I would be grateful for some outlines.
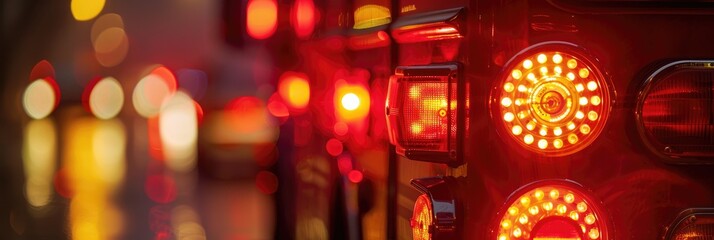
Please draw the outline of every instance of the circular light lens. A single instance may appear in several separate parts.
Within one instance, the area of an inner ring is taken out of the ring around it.
[[[495,234],[495,239],[594,239],[607,239],[606,226],[601,213],[588,196],[572,184],[565,182],[548,183],[527,186],[520,190],[510,198],[499,215],[498,230]]]
[[[431,233],[429,229],[433,222],[432,215],[432,210],[430,202],[426,194],[421,194],[417,199],[414,206],[411,224],[413,236],[413,239],[418,240],[427,240],[431,239]]]
[[[601,131],[606,121],[610,108],[608,87],[602,74],[585,56],[574,51],[530,51],[516,57],[519,61],[514,61],[506,67],[505,78],[495,93],[499,119],[504,124],[508,134],[523,147],[532,151],[552,155],[567,155],[579,151],[594,141]],[[513,90],[517,85],[517,91]],[[513,113],[519,113],[514,117]]]

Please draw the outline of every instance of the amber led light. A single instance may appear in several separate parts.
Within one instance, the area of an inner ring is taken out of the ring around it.
[[[514,140],[527,149],[552,155],[567,155],[580,150],[591,143],[598,135],[606,121],[610,108],[609,90],[603,75],[584,55],[571,51],[530,51],[516,57],[506,68],[507,73],[497,90],[495,101],[498,105],[498,110],[493,117],[505,125],[506,131]]]
[[[544,185],[527,187],[519,194],[513,194],[500,213],[497,231],[495,236],[497,240],[525,239],[607,239],[607,224],[598,209],[586,194],[567,184],[554,183]]]

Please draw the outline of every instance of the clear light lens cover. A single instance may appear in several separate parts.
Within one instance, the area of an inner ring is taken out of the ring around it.
[[[696,61],[682,61],[670,64],[657,71],[649,78],[644,90],[640,96],[640,104],[638,110],[638,116],[640,120],[640,129],[646,141],[655,151],[668,156],[677,158],[696,157],[714,157],[714,104],[714,62]]]

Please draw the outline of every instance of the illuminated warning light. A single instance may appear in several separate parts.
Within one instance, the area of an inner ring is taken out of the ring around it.
[[[461,27],[461,21],[464,12],[461,7],[456,9],[444,10],[437,15],[432,13],[417,14],[401,17],[400,20],[392,24],[392,35],[397,43],[413,43],[427,41],[454,39],[459,39],[464,37]],[[425,23],[422,19],[427,18],[435,20]]]
[[[370,96],[369,92],[365,86],[360,84],[348,84],[343,80],[335,82],[335,94],[334,98],[335,104],[335,109],[338,120],[346,122],[351,122],[364,120],[369,113],[370,107]]]
[[[587,239],[591,240],[608,239],[606,219],[595,202],[584,192],[580,190],[581,186],[571,182],[563,181],[542,181],[525,186],[514,193],[500,212],[499,222],[493,224],[498,226],[494,238],[501,240],[523,239],[544,240],[550,239],[569,240]]]
[[[391,23],[391,16],[390,9],[384,6],[373,4],[368,4],[357,8],[354,13],[354,29],[365,29],[385,25]]]
[[[523,147],[532,151],[554,156],[568,155],[583,149],[595,140],[604,127],[610,110],[610,91],[605,78],[593,62],[575,46],[560,43],[556,44],[545,43],[537,45],[517,55],[505,68],[503,80],[494,91],[494,115],[503,123],[510,136]],[[512,130],[518,125],[519,132]],[[519,113],[516,118],[513,113]]]
[[[314,29],[315,23],[315,6],[313,0],[295,0],[291,13],[291,24],[293,27],[298,38],[304,39],[309,37],[312,33]]]
[[[460,234],[456,226],[457,219],[458,205],[454,193],[457,189],[453,188],[458,185],[453,177],[434,177],[430,178],[413,179],[410,184],[423,194],[416,198],[412,216],[410,220],[410,224],[412,231],[412,238],[416,240],[447,239],[458,239]],[[438,207],[434,207],[436,202]]]
[[[711,137],[714,133],[714,123],[712,122],[714,97],[713,93],[714,85],[714,72],[712,68],[714,61],[678,61],[665,65],[653,73],[648,79],[639,97],[636,111],[638,119],[638,129],[648,147],[656,153],[663,155],[666,160],[679,163],[711,163],[714,156],[714,142]],[[592,99],[593,105],[601,99]]]
[[[286,72],[280,77],[278,89],[278,92],[281,97],[290,108],[292,110],[298,112],[305,110],[310,100],[310,87],[307,75],[302,73],[292,72]]]
[[[357,109],[360,105],[360,101],[359,97],[355,94],[350,92],[342,96],[341,101],[341,106],[345,109],[349,111],[353,111]]]
[[[363,174],[361,171],[355,170],[351,170],[347,175],[348,178],[350,182],[355,183],[360,183],[363,179]]]
[[[681,212],[667,230],[664,240],[678,240],[701,239],[714,239],[714,209],[708,208],[694,208],[690,209],[687,209]]]
[[[246,19],[246,27],[248,35],[256,39],[265,39],[271,37],[277,29],[277,22],[278,8],[275,0],[249,0],[247,4]]]
[[[390,81],[387,104],[387,116],[390,141],[397,146],[397,153],[403,155],[412,160],[416,160],[440,162],[458,165],[457,148],[457,132],[464,131],[463,128],[457,131],[460,118],[465,104],[457,104],[464,101],[458,99],[457,95],[462,94],[458,90],[459,79],[457,72],[459,68],[455,65],[432,65],[423,66],[398,67],[395,74]],[[512,114],[506,117],[511,118]]]

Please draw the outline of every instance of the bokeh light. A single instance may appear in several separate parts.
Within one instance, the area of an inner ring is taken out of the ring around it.
[[[349,111],[353,111],[357,109],[360,105],[360,101],[359,96],[358,98],[356,94],[350,92],[342,96],[341,101],[341,106],[345,109]]]
[[[207,126],[212,126],[206,129],[207,135],[211,142],[218,144],[233,144],[237,143],[250,144],[274,142],[278,136],[278,129],[275,119],[271,117],[264,103],[259,98],[248,96],[244,96],[235,99],[229,102],[223,112],[216,113],[210,121],[215,121]]]
[[[49,203],[53,194],[53,177],[56,166],[57,152],[57,131],[53,121],[50,119],[44,119],[40,120],[34,120],[29,122],[25,129],[23,147],[23,165],[26,179],[25,184],[25,195],[29,204],[34,207],[41,207]]]
[[[125,59],[129,48],[128,38],[124,29],[117,27],[111,27],[101,31],[101,32],[92,43],[95,51],[95,57],[100,64],[105,67],[112,67],[117,65]]]
[[[96,127],[92,136],[92,145],[91,151],[96,162],[96,171],[101,175],[101,179],[109,186],[119,186],[124,179],[126,170],[126,150],[127,138],[124,125],[117,119],[111,119],[96,122]]]
[[[23,95],[23,107],[28,116],[34,119],[41,119],[47,117],[55,108],[59,99],[52,84],[47,79],[38,79],[29,84]]]
[[[336,114],[339,120],[347,122],[352,122],[360,120],[364,120],[369,113],[370,107],[370,94],[366,87],[360,84],[349,84],[342,80],[338,80],[335,84],[336,90],[334,99]]]
[[[337,134],[339,136],[343,136],[347,134],[349,130],[349,127],[346,123],[342,122],[338,122],[334,125],[333,129],[336,135]]]
[[[249,0],[247,4],[246,19],[247,31],[250,36],[256,39],[265,39],[273,35],[277,27],[277,14],[278,8],[275,0]]]
[[[310,99],[310,87],[309,83],[307,79],[307,75],[301,73],[291,72],[285,72],[280,78],[279,84],[278,91],[281,97],[285,100],[289,107],[295,110],[302,110],[307,107]]]
[[[164,204],[172,202],[175,200],[177,193],[177,188],[175,180],[171,176],[164,174],[155,174],[147,177],[145,184],[145,191],[147,195],[151,200],[155,202]]]
[[[168,166],[175,171],[184,172],[192,170],[195,166],[196,155],[197,151],[198,124],[196,105],[189,95],[181,91],[179,91],[170,98],[162,105],[159,117],[159,127],[164,156]]]
[[[166,67],[158,66],[152,70],[149,74],[142,78],[137,84],[133,91],[132,100],[134,107],[140,115],[146,118],[156,116],[159,112],[162,102],[177,91],[177,83],[173,74]]]
[[[342,154],[344,146],[343,146],[342,142],[334,138],[330,139],[326,142],[326,151],[332,156],[337,156],[341,154]]]
[[[256,177],[256,186],[259,190],[265,194],[272,194],[276,192],[278,187],[278,179],[276,175],[271,172],[267,171],[259,171]]]
[[[87,100],[90,110],[97,118],[104,119],[109,119],[114,117],[121,111],[124,101],[124,95],[123,90],[119,82],[114,77],[107,77],[100,80],[89,90],[90,92]]]
[[[72,14],[75,19],[79,21],[87,21],[92,19],[96,17],[103,9],[105,5],[105,0],[71,0],[70,6]]]
[[[291,22],[297,36],[303,39],[309,37],[312,33],[314,29],[316,15],[315,12],[315,6],[312,0],[296,0],[294,3],[291,18]]]
[[[353,183],[360,183],[363,179],[363,174],[361,171],[357,170],[351,170],[348,174],[348,179]]]
[[[286,118],[290,116],[289,111],[287,106],[283,102],[280,98],[279,94],[275,93],[269,98],[267,108],[268,106],[268,111],[274,116],[278,118]]]
[[[172,227],[177,239],[193,239],[197,240],[206,239],[206,235],[205,230],[201,224],[200,218],[198,213],[192,208],[186,205],[181,205],[174,208],[171,212],[171,223]]]
[[[95,20],[90,31],[90,38],[92,43],[96,42],[97,39],[102,32],[107,29],[112,28],[117,28],[124,29],[124,23],[123,19],[119,14],[113,13],[108,13],[102,15]]]
[[[63,142],[66,149],[63,155],[63,166],[56,179],[56,186],[61,195],[71,197],[69,212],[69,230],[73,239],[115,239],[123,229],[123,216],[112,201],[112,197],[124,179],[126,142],[125,129],[121,122],[115,119],[109,120],[98,120],[92,117],[74,116],[72,121],[67,124],[67,133],[63,138]]]
[[[32,81],[39,79],[44,79],[42,78],[49,79],[49,78],[54,79],[55,77],[55,71],[53,66],[49,61],[45,60],[41,60],[34,66],[33,67],[30,73],[29,79],[27,80]]]
[[[63,166],[66,170],[69,191],[78,194],[85,192],[111,192],[123,183],[126,165],[125,155],[127,138],[124,125],[118,119],[100,120],[89,117],[78,117],[68,124],[67,133],[63,139],[66,149],[63,156]]]

